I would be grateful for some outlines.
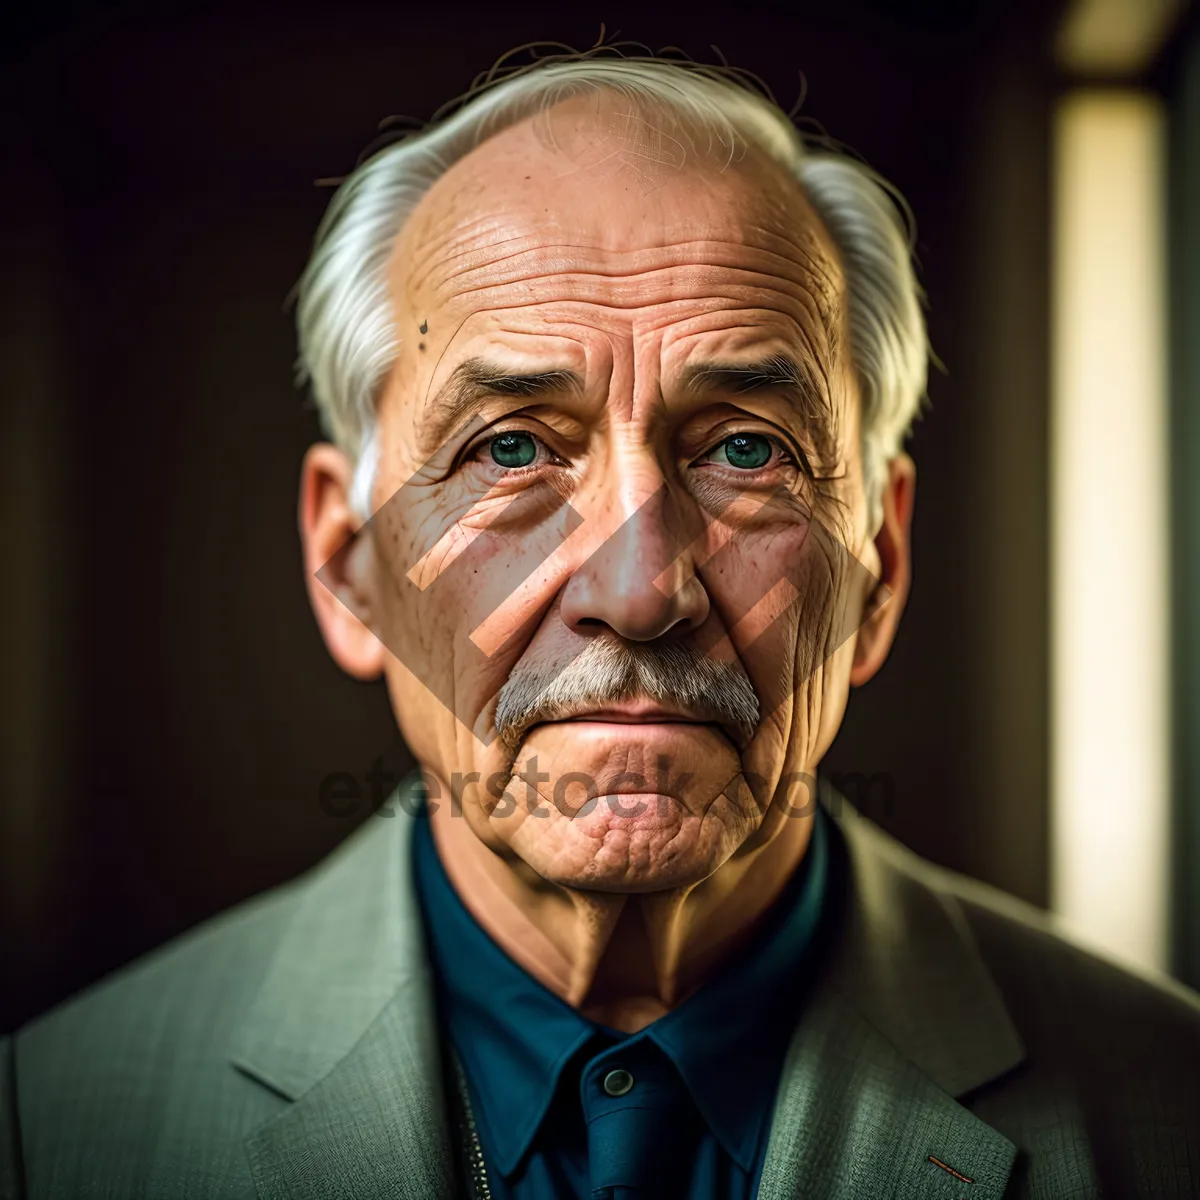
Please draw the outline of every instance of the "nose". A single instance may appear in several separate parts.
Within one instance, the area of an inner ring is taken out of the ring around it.
[[[710,606],[708,594],[695,571],[688,545],[700,534],[698,519],[663,486],[622,521],[572,574],[563,593],[561,616],[567,626],[580,633],[601,625],[627,640],[642,642],[698,628],[707,618]]]

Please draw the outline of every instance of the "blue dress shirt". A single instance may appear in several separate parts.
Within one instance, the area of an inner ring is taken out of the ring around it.
[[[623,1034],[586,1018],[542,985],[504,953],[464,907],[443,869],[427,820],[419,820],[414,841],[415,875],[446,1034],[462,1062],[494,1200],[661,1200],[748,1200],[756,1194],[783,1057],[803,1004],[828,885],[828,817],[818,808],[810,846],[799,869],[745,946],[686,1001],[636,1034]]]

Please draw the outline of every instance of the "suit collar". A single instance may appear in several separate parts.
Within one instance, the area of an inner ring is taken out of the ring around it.
[[[406,1200],[447,1200],[453,1193],[453,1170],[447,1131],[435,1008],[419,910],[412,889],[409,847],[413,818],[407,801],[414,776],[386,804],[308,875],[293,884],[299,901],[257,996],[235,1039],[231,1057],[236,1068],[293,1102],[247,1138],[248,1155],[261,1200],[352,1200],[387,1195]]]
[[[289,1106],[250,1135],[245,1145],[260,1200],[367,1200],[385,1195],[401,1200],[450,1200],[455,1191],[436,1036],[436,1017],[428,990],[412,978],[402,985],[346,1055],[330,1071]]]
[[[998,988],[979,953],[958,902],[947,884],[950,874],[916,856],[830,790],[824,800],[842,835],[848,859],[845,923],[828,981],[893,1045],[950,1096],[959,1097],[1006,1072],[1024,1059],[1024,1049]]]
[[[250,1010],[235,1039],[232,1056],[237,1067],[290,1100],[298,1099],[346,1056],[404,982],[424,981],[427,973],[419,911],[411,896],[410,857],[406,852],[412,820],[395,800],[380,809],[308,874],[288,885],[299,893],[297,905]]]
[[[760,1189],[761,1200],[794,1200],[800,1196],[844,1200],[866,1195],[922,1200],[931,1197],[995,1200],[1003,1195],[1017,1152],[1013,1144],[956,1100],[1014,1068],[1024,1057],[1022,1044],[952,892],[941,884],[942,873],[906,850],[832,792],[823,799],[843,837],[844,922],[827,966],[794,1035],[784,1067]]]
[[[906,1200],[999,1200],[1004,1195],[1017,1150],[1009,1140],[957,1102],[833,989],[822,989],[798,1028],[785,1062],[758,1194],[759,1200],[856,1200],[865,1196]]]

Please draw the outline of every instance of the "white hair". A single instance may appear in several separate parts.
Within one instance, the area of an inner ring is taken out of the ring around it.
[[[910,214],[898,191],[860,161],[842,151],[809,144],[783,109],[736,70],[656,57],[616,57],[591,51],[545,59],[498,76],[495,71],[461,100],[454,111],[368,157],[340,184],[317,230],[313,252],[297,286],[298,383],[310,382],[325,431],[357,464],[351,501],[364,518],[370,514],[370,493],[379,452],[375,429],[377,398],[400,348],[386,276],[397,234],[424,194],[451,166],[493,135],[581,93],[606,91],[673,116],[731,153],[741,140],[762,151],[797,179],[839,250],[844,272],[850,348],[861,394],[861,434],[864,480],[872,523],[877,526],[888,461],[898,454],[925,395],[928,353],[920,290],[914,273]]]

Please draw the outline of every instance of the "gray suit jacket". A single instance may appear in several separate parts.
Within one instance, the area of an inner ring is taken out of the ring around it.
[[[0,1196],[257,1198],[448,1200],[456,1191],[430,976],[406,852],[412,819],[395,807],[391,818],[373,817],[312,872],[222,915],[117,973],[0,1043]],[[782,1074],[759,1197],[984,1200],[1000,1197],[1185,1196],[1200,1194],[1200,1001],[1189,991],[1128,974],[1062,941],[1034,909],[919,859],[845,805],[835,815],[847,848],[842,922],[830,955],[802,1007]]]

